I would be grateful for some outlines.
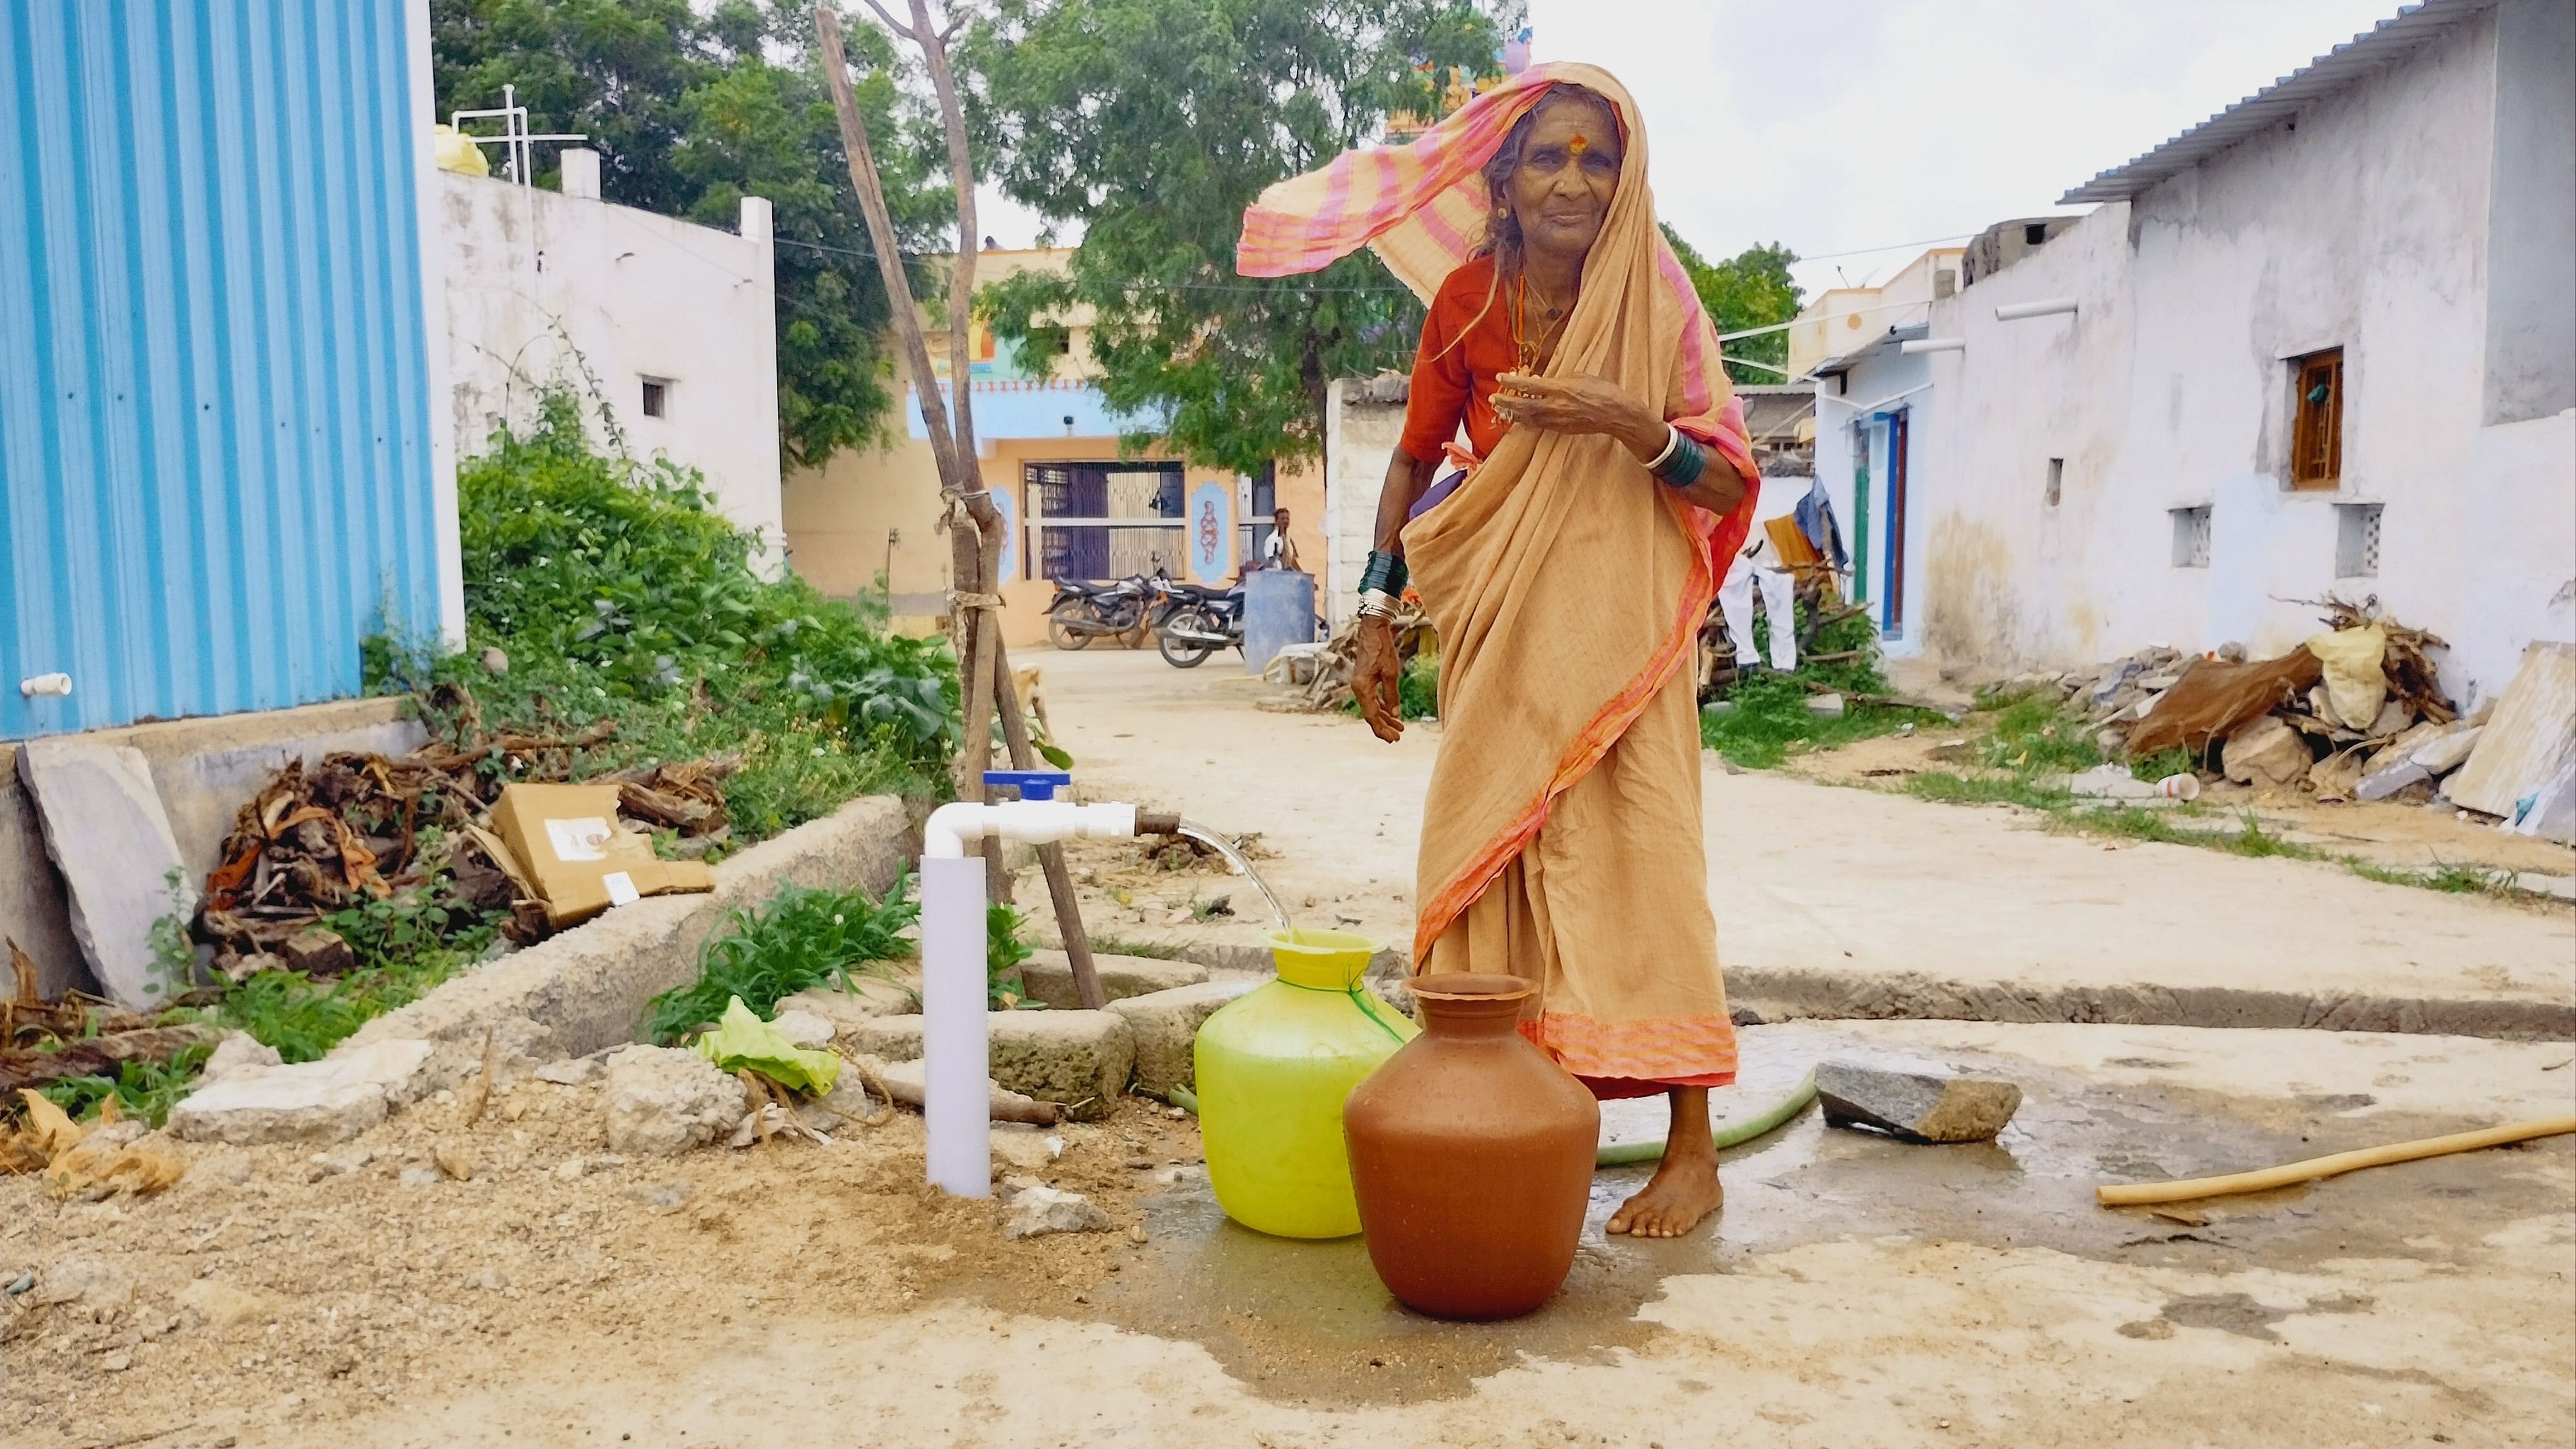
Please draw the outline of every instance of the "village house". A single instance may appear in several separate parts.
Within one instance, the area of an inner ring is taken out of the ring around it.
[[[2529,641],[2576,635],[2576,0],[2427,0],[2152,151],[2071,190],[2063,201],[2098,205],[2082,219],[2031,218],[2013,250],[1970,248],[1970,271],[1949,294],[1825,331],[1867,340],[1815,358],[1819,461],[1864,562],[1855,590],[1874,602],[1892,654],[1921,653],[1986,670],[2078,664],[2156,642],[2198,652],[2237,642],[2259,656],[2284,650],[2318,627],[2313,598],[2369,600],[2449,641],[2444,685],[2469,708],[2502,692]],[[1851,318],[1865,304],[1827,294]]]
[[[968,391],[983,478],[1007,527],[1000,574],[1005,641],[1017,647],[1041,642],[1056,578],[1109,579],[1162,571],[1183,582],[1229,583],[1266,542],[1274,507],[1290,508],[1292,537],[1311,571],[1322,557],[1322,472],[1311,465],[1251,477],[1183,463],[1159,448],[1127,450],[1121,440],[1141,422],[1112,411],[1096,382],[1101,370],[1091,351],[1092,313],[1085,306],[1060,317],[1027,349],[997,338],[980,318],[970,326]],[[827,595],[886,599],[898,627],[924,633],[945,623],[952,562],[935,463],[917,397],[908,386],[899,410],[907,432],[879,447],[842,450],[819,467],[799,469],[786,481],[785,516],[791,565]],[[1063,271],[1071,249],[987,249],[978,256],[977,281],[985,285],[1031,269]],[[929,329],[933,372],[942,389],[952,387],[944,322]]]

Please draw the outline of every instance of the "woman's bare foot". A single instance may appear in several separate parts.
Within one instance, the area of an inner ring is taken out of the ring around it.
[[[1623,1203],[1606,1224],[1607,1233],[1653,1238],[1679,1237],[1687,1233],[1723,1205],[1705,1088],[1680,1088],[1671,1093],[1672,1117],[1665,1155],[1646,1187]]]

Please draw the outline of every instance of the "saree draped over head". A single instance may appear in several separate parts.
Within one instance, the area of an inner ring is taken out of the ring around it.
[[[1357,151],[1268,189],[1247,213],[1237,263],[1244,275],[1277,276],[1315,270],[1366,243],[1426,301],[1481,240],[1491,202],[1480,172],[1516,122],[1559,82],[1590,88],[1614,105],[1626,139],[1620,179],[1547,376],[1601,376],[1647,403],[1748,480],[1745,502],[1723,519],[1680,500],[1614,439],[1512,426],[1453,493],[1403,532],[1411,578],[1442,640],[1441,745],[1426,804],[1418,874],[1417,972],[1508,971],[1542,985],[1521,1030],[1604,1097],[1731,1082],[1737,1058],[1717,955],[1703,844],[1694,643],[1725,566],[1748,532],[1759,479],[1711,324],[1654,219],[1644,129],[1631,97],[1609,74],[1588,65],[1544,64],[1483,95],[1409,145]]]

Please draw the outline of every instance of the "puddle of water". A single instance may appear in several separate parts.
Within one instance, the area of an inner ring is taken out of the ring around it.
[[[1672,1276],[1731,1272],[1752,1257],[1820,1240],[1899,1234],[1922,1241],[2051,1248],[2080,1256],[2228,1273],[2247,1266],[2295,1267],[2344,1256],[2423,1256],[2408,1237],[2457,1231],[2459,1184],[2479,1182],[2481,1204],[2505,1220],[2551,1195],[2526,1179],[2509,1188],[2489,1164],[2451,1157],[2396,1170],[2348,1200],[2334,1183],[2200,1205],[2210,1221],[2190,1230],[2137,1209],[2105,1211],[2093,1203],[2092,1186],[2109,1177],[2192,1175],[2315,1154],[2294,1132],[2249,1120],[2270,1106],[2182,1091],[2101,1087],[2018,1060],[1959,1055],[1956,1066],[2008,1074],[2025,1086],[2025,1106],[1997,1143],[1926,1147],[1825,1125],[1813,1109],[1770,1137],[1724,1156],[1725,1209],[1711,1224],[1680,1240],[1607,1238],[1602,1223],[1651,1174],[1648,1166],[1604,1170],[1596,1176],[1582,1244],[1565,1290],[1535,1314],[1499,1324],[1455,1324],[1418,1315],[1395,1303],[1377,1279],[1360,1238],[1321,1243],[1271,1238],[1227,1221],[1200,1175],[1147,1202],[1148,1245],[1122,1251],[1123,1267],[1092,1291],[1084,1316],[1143,1333],[1199,1343],[1245,1386],[1275,1400],[1330,1406],[1464,1396],[1477,1380],[1528,1358],[1582,1362],[1643,1345],[1662,1330],[1636,1316]],[[2169,1309],[2170,1323],[2263,1334],[2270,1307],[2223,1295]],[[1746,1059],[1745,1088],[1720,1110],[1758,1110],[1811,1062],[1812,1046],[1796,1061]],[[1662,1127],[1660,1105],[1611,1104],[1613,1139]],[[2407,1136],[2407,1123],[2386,1122],[2389,1136]]]

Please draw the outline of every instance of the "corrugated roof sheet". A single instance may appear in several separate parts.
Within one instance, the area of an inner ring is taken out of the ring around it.
[[[2303,68],[2125,164],[2103,172],[2060,198],[2060,204],[2127,200],[2159,182],[2185,171],[2250,135],[2297,114],[2301,108],[2347,84],[2369,70],[2405,54],[2494,4],[2496,0],[2422,0],[2316,59]]]
[[[439,625],[429,398],[405,7],[399,3],[277,4],[264,0],[170,0],[130,5],[83,0],[12,0],[0,5],[0,738],[312,702],[359,691],[361,638],[380,629],[433,638]],[[72,695],[21,698],[20,680],[59,671],[72,677]]]

